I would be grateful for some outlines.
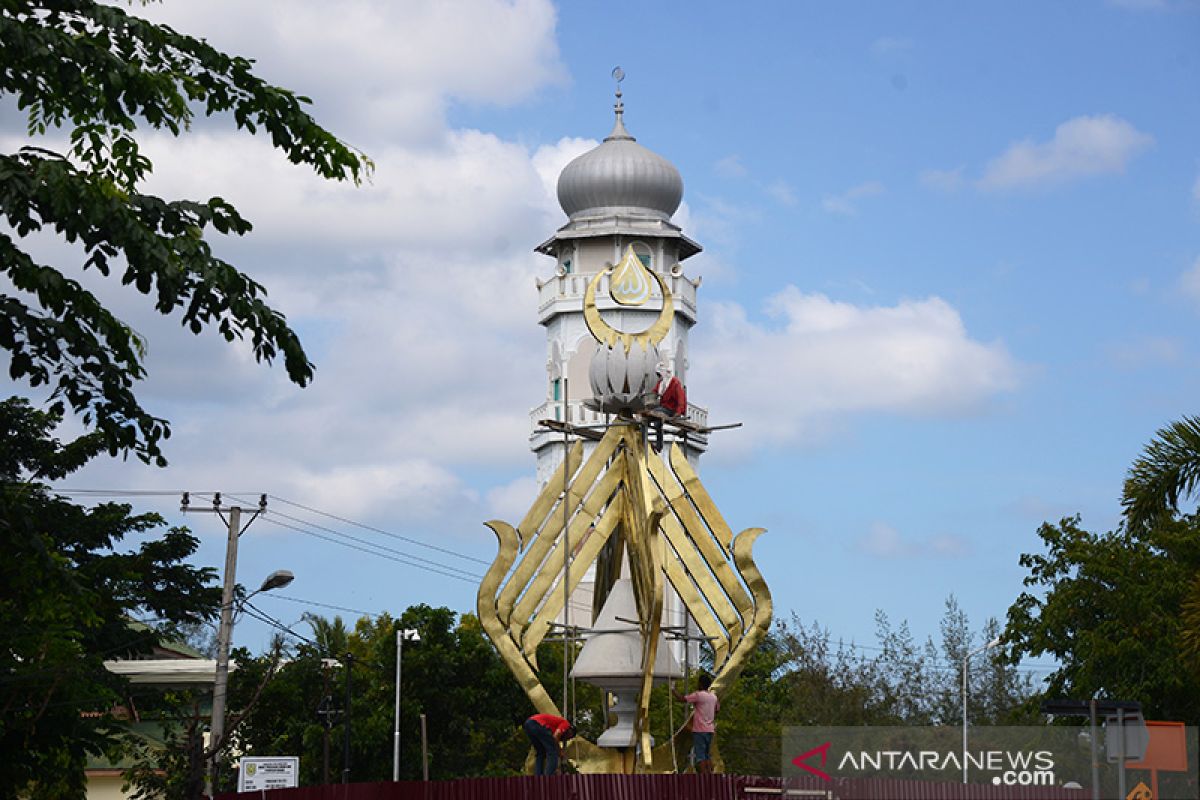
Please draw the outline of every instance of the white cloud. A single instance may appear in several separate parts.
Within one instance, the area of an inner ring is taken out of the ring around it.
[[[537,479],[531,474],[519,477],[507,484],[493,488],[487,493],[486,502],[488,510],[492,518],[503,520],[515,525],[525,516],[538,493]]]
[[[826,212],[852,216],[858,214],[857,201],[884,193],[885,187],[879,181],[870,181],[851,188],[839,194],[833,195],[825,195],[822,199],[822,207]]]
[[[259,74],[313,98],[318,121],[329,122],[337,134],[356,145],[373,149],[380,144],[437,142],[445,128],[444,113],[448,103],[456,100],[470,103],[511,104],[527,99],[544,86],[566,81],[555,38],[556,12],[549,0],[448,0],[436,3],[406,0],[385,3],[343,0],[332,14],[329,4],[313,0],[263,0],[251,4],[234,0],[209,0],[203,3],[152,3],[136,12],[210,40],[220,50],[254,56]]]
[[[783,205],[792,206],[796,205],[797,199],[793,187],[785,181],[781,180],[776,180],[766,186],[765,190],[770,196]]]
[[[875,522],[870,526],[869,530],[855,541],[855,549],[864,554],[884,559],[894,559],[924,556],[951,557],[961,557],[967,555],[969,551],[966,541],[960,536],[953,534],[937,534],[924,539],[904,537],[895,527],[883,522]]]
[[[151,135],[144,142],[156,169],[148,189],[172,197],[225,197],[256,225],[247,238],[214,241],[215,250],[269,288],[271,304],[286,314],[317,366],[315,382],[303,391],[290,383],[280,367],[257,366],[244,345],[228,345],[215,335],[182,335],[177,320],[160,317],[135,292],[99,281],[102,301],[150,340],[149,378],[138,390],[144,406],[173,421],[168,470],[145,469],[134,463],[97,462],[77,477],[77,485],[236,488],[309,499],[315,506],[366,518],[385,513],[398,523],[438,518],[441,527],[473,530],[505,493],[489,495],[467,482],[468,469],[488,466],[503,484],[506,470],[531,474],[534,457],[521,446],[529,434],[528,410],[540,400],[545,335],[535,323],[535,275],[550,273],[551,263],[530,249],[562,222],[554,186],[564,164],[596,143],[571,137],[536,149],[483,131],[448,127],[443,112],[450,103],[513,104],[564,78],[554,36],[555,10],[544,0],[455,0],[439,4],[346,2],[332,16],[326,3],[274,0],[251,4],[217,0],[202,7],[189,4],[150,5],[144,12],[232,52],[254,54],[261,74],[314,98],[317,118],[341,137],[367,150],[378,166],[372,182],[360,187],[324,182],[271,149],[268,142],[205,120],[180,139]]]
[[[932,169],[922,171],[919,176],[920,183],[929,188],[945,192],[953,192],[960,188],[964,181],[964,173],[965,167],[960,166],[953,169],[944,170]]]
[[[714,165],[714,170],[718,175],[729,178],[739,178],[747,176],[748,172],[739,155],[735,154],[731,154],[718,160]]]
[[[1181,357],[1183,348],[1177,339],[1158,336],[1143,336],[1113,345],[1108,350],[1110,358],[1117,367],[1126,370],[1134,370],[1177,363]]]
[[[254,241],[293,242],[300,240],[340,243],[359,251],[390,245],[448,248],[458,251],[495,247],[497,240],[510,239],[507,246],[527,249],[528,242],[553,224],[553,194],[547,194],[533,157],[524,147],[475,130],[446,131],[441,146],[431,149],[391,146],[371,153],[378,167],[372,181],[359,187],[325,181],[286,162],[266,141],[227,134],[199,133],[177,141],[164,136],[148,137],[146,151],[156,167],[148,188],[166,196],[208,197],[214,195],[224,196],[255,224]]]
[[[1136,129],[1131,123],[1114,115],[1077,116],[1057,126],[1054,137],[1045,143],[1026,140],[1015,143],[1006,151],[988,164],[978,186],[984,189],[1003,189],[1052,184],[1092,175],[1122,173],[1131,159],[1154,143],[1153,137]]]
[[[766,311],[774,324],[751,321],[741,306],[729,303],[710,306],[709,319],[695,333],[689,393],[694,402],[709,407],[713,416],[723,422],[733,408],[745,425],[739,445],[781,445],[812,440],[833,420],[855,413],[878,412],[918,415],[957,415],[981,410],[996,395],[1016,388],[1022,369],[1001,343],[979,343],[969,336],[957,311],[940,298],[901,302],[893,306],[857,306],[789,286],[769,300]]]
[[[1182,274],[1180,278],[1180,287],[1186,296],[1200,305],[1200,257],[1198,257],[1191,267]]]

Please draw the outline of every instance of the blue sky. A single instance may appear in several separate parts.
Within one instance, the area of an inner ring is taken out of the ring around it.
[[[531,250],[565,220],[552,195],[556,172],[610,129],[613,65],[623,66],[627,125],[640,142],[673,161],[685,178],[685,206],[675,218],[706,249],[685,267],[704,279],[689,395],[717,421],[745,421],[745,429],[715,435],[701,474],[733,527],[768,527],[756,549],[780,613],[818,621],[838,637],[872,643],[875,609],[933,636],[947,595],[956,594],[974,623],[1003,614],[1021,590],[1020,553],[1038,549],[1037,525],[1076,512],[1092,530],[1116,525],[1123,473],[1157,428],[1196,409],[1200,379],[1200,9],[1193,3],[571,3],[467,1],[434,5],[358,1],[338,9],[315,3],[168,3],[145,11],[258,61],[266,76],[314,98],[317,118],[376,159],[377,177],[365,188],[326,187],[224,124],[203,122],[178,145],[150,137],[159,192],[225,195],[256,223],[255,234],[221,250],[264,284],[303,336],[317,365],[317,384],[303,391],[212,337],[193,338],[114,289],[104,295],[152,341],[146,401],[175,423],[166,471],[120,462],[97,464],[64,484],[70,488],[263,492],[486,561],[495,551],[485,518],[516,520],[533,495],[528,411],[543,399],[544,334],[536,324],[533,276],[549,276],[551,263]],[[243,537],[239,578],[249,585],[279,566],[298,574],[285,596],[369,611],[396,610],[419,601],[471,611],[475,587],[262,522]],[[325,526],[475,571],[482,566],[321,517]],[[204,540],[198,560],[218,567],[224,540],[208,515],[187,521]],[[307,606],[266,595],[259,606],[291,624]],[[261,647],[266,628],[250,622],[238,626],[237,642]],[[168,498],[138,501],[179,518]],[[311,521],[319,518],[273,501],[272,507]]]

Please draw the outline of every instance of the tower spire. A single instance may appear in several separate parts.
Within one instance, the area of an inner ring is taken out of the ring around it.
[[[611,73],[616,83],[614,110],[615,114],[615,120],[613,129],[603,141],[625,140],[636,141],[633,136],[629,134],[624,125],[623,120],[624,106],[622,98],[621,83],[626,75],[620,66],[616,66]]]

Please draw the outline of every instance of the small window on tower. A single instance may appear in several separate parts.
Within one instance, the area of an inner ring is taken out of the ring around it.
[[[564,259],[562,263],[562,269],[565,274],[570,274],[572,271],[572,263],[570,259]]]
[[[561,400],[561,379],[557,378],[552,380],[552,398],[555,402]]]
[[[652,269],[652,252],[649,246],[644,242],[632,242],[633,249],[644,267],[648,269]]]

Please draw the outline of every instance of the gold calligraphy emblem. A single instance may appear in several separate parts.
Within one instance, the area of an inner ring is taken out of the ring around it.
[[[610,295],[615,302],[624,306],[642,306],[650,299],[653,282],[649,272],[630,245],[620,263],[613,268],[610,280]]]

